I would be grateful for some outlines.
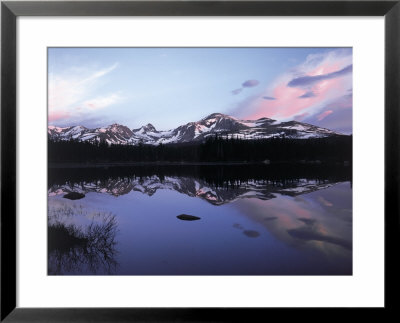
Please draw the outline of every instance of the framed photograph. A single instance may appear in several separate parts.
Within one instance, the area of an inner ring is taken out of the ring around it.
[[[352,48],[206,47],[74,47],[48,47],[48,275],[163,275],[352,275]],[[95,60],[102,60],[99,67],[91,67]]]
[[[148,1],[38,2],[2,1],[1,164],[1,320],[10,321],[209,321],[235,321],[269,310],[311,308],[375,308],[377,313],[395,307],[388,290],[398,282],[393,267],[399,224],[398,211],[399,29],[399,1]]]

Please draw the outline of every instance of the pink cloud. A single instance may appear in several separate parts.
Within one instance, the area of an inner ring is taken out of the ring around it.
[[[59,120],[68,118],[70,115],[67,113],[63,111],[49,111],[48,120],[48,122],[51,122]]]
[[[310,115],[309,114],[309,113],[306,112],[295,116],[294,119],[294,120],[298,121],[302,121],[303,120]]]
[[[83,107],[87,108],[89,110],[94,110],[101,109],[116,103],[121,100],[119,94],[111,94],[111,95],[100,97],[93,98],[82,103]]]
[[[333,111],[332,110],[328,110],[326,111],[325,111],[317,116],[317,118],[320,122],[322,120],[333,113]]]
[[[114,70],[119,65],[116,63],[109,67],[95,70],[81,69],[76,70],[73,68],[69,71],[59,75],[49,74],[48,91],[48,121],[51,122],[78,116],[90,113],[96,110],[105,108],[120,101],[121,98],[119,93],[111,93],[107,95],[101,95],[98,89],[100,84],[99,80]]]
[[[334,110],[341,109],[351,109],[352,107],[352,95],[350,94],[348,94],[341,97],[327,105],[326,108]]]
[[[304,89],[288,87],[286,82],[283,82],[275,87],[273,91],[273,96],[277,99],[272,101],[263,101],[258,103],[253,113],[249,117],[250,119],[254,118],[255,119],[263,117],[267,117],[277,119],[288,119],[300,114],[309,113],[310,108],[317,107],[318,105],[322,106],[324,102],[326,103],[330,98],[334,98],[338,93],[343,91],[343,87],[341,84],[340,80],[333,79],[331,80],[324,80],[313,86],[312,90],[315,94],[315,96],[311,96],[307,98],[298,98],[304,94]]]
[[[317,55],[310,55],[304,63],[300,65],[294,70],[280,76],[273,85],[263,91],[260,95],[261,98],[266,95],[275,98],[275,100],[265,100],[257,99],[247,104],[245,117],[249,119],[257,119],[263,117],[268,117],[273,119],[282,120],[303,119],[310,116],[320,114],[323,109],[333,102],[337,102],[339,98],[348,95],[348,89],[352,87],[352,75],[351,71],[352,55],[339,55],[335,51]],[[343,100],[342,104],[351,107],[353,102],[350,97],[350,100]],[[291,82],[300,86],[287,86]],[[311,93],[314,95],[303,95],[306,93]],[[323,116],[321,120],[331,113]],[[298,79],[295,83],[291,81]],[[308,82],[299,82],[305,80]]]

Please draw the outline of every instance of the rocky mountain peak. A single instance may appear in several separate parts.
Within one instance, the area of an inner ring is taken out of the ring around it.
[[[254,120],[243,120],[227,115],[220,113],[213,113],[197,122],[190,122],[170,130],[159,131],[150,123],[137,129],[130,130],[128,127],[115,123],[105,128],[90,129],[80,126],[63,128],[52,126],[48,126],[48,131],[49,137],[55,140],[68,140],[73,139],[83,141],[93,141],[104,140],[109,143],[124,144],[137,144],[141,143],[154,145],[175,143],[202,142],[208,138],[213,138],[217,135],[220,138],[249,140],[282,137],[296,139],[318,138],[343,135],[331,130],[308,124],[295,121],[289,121],[279,122],[275,120],[264,117]]]

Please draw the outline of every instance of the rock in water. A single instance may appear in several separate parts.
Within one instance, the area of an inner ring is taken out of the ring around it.
[[[177,216],[178,219],[182,220],[191,221],[198,220],[201,218],[196,216],[184,214],[181,214]]]
[[[76,200],[81,199],[85,197],[85,194],[80,193],[76,192],[70,192],[63,196],[63,198],[66,198],[72,200]]]

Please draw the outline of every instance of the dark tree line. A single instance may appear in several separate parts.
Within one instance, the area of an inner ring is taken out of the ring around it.
[[[340,162],[352,160],[352,136],[336,136],[325,138],[297,139],[280,138],[249,140],[233,139],[225,139],[216,137],[210,138],[203,143],[161,144],[156,146],[143,144],[135,145],[119,145],[102,142],[91,143],[73,140],[67,141],[55,141],[48,139],[48,161],[53,163],[62,162],[184,162],[261,162],[268,160],[273,162],[288,161],[311,161]]]

